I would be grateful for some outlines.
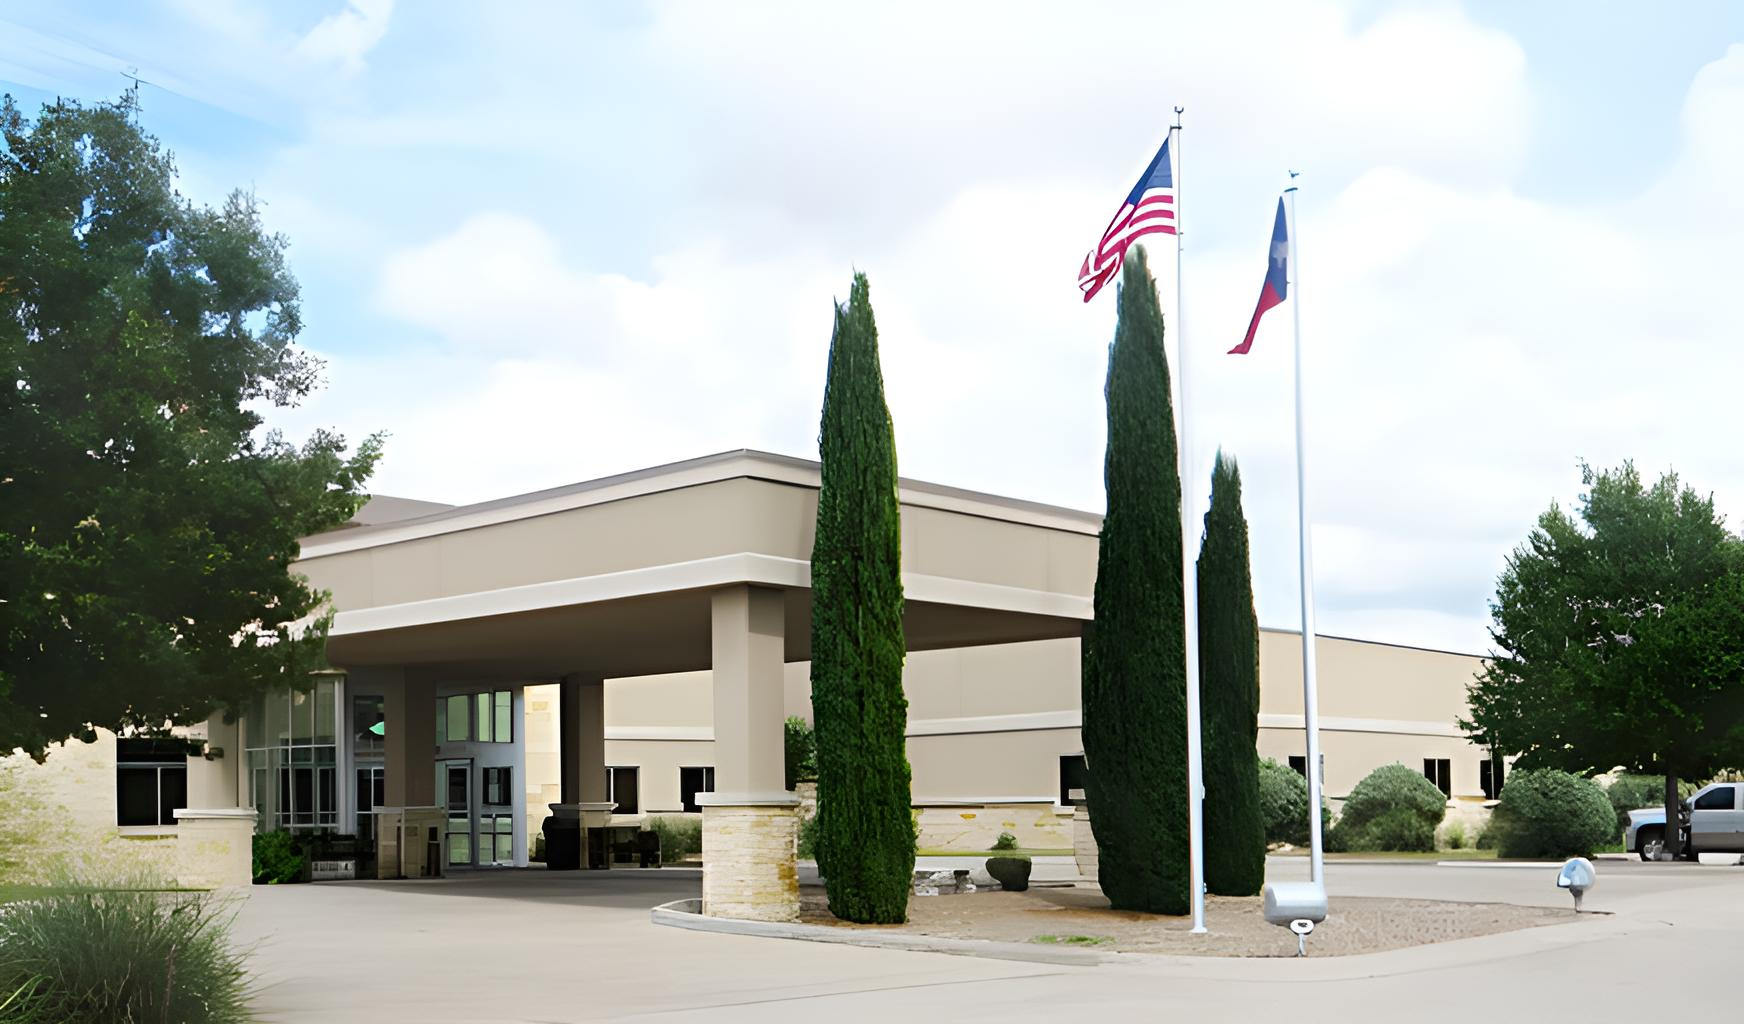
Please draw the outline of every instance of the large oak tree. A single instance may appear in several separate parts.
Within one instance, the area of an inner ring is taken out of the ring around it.
[[[1519,756],[1518,767],[1551,767],[1588,775],[1620,768],[1665,776],[1667,821],[1675,820],[1678,777],[1700,778],[1744,762],[1744,549],[1726,529],[1712,502],[1668,473],[1648,487],[1632,464],[1604,473],[1583,465],[1584,493],[1574,516],[1554,504],[1508,561],[1492,605],[1495,654],[1470,691],[1471,720],[1461,723],[1470,735],[1499,753]],[[1675,853],[1676,831],[1667,829],[1667,846]]]
[[[8,96],[0,109],[0,384],[0,752],[17,746],[39,756],[53,741],[90,736],[93,727],[155,729],[229,708],[316,665],[321,651],[320,596],[288,571],[301,537],[340,524],[355,511],[380,446],[373,437],[349,453],[342,437],[319,431],[299,446],[263,428],[262,409],[294,405],[318,384],[320,365],[293,344],[301,328],[297,285],[285,262],[286,240],[263,230],[253,197],[239,192],[215,210],[177,194],[171,157],[141,128],[132,94],[113,104],[52,103],[29,121]]]

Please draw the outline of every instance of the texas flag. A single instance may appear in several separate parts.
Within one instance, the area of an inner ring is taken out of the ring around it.
[[[1283,302],[1287,296],[1289,245],[1287,223],[1283,201],[1280,197],[1270,249],[1268,270],[1259,300],[1244,339],[1239,345],[1230,350],[1228,354],[1245,354],[1250,350],[1262,316],[1267,311]]]

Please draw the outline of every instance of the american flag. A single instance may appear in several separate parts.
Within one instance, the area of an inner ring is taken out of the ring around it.
[[[1097,247],[1086,256],[1079,272],[1079,285],[1087,302],[1120,271],[1127,248],[1137,239],[1148,234],[1176,234],[1175,194],[1168,139],[1164,143],[1128,195],[1105,231]]]

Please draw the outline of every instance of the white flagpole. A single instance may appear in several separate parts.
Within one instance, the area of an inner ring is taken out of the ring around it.
[[[1185,626],[1185,656],[1190,882],[1193,934],[1206,933],[1204,913],[1203,788],[1196,565],[1199,531],[1199,510],[1194,498],[1198,471],[1194,461],[1188,410],[1189,350],[1184,334],[1184,294],[1182,286],[1182,194],[1181,107],[1175,107],[1176,123],[1171,129],[1175,144],[1175,218],[1177,249],[1177,306],[1175,328],[1179,367],[1178,432],[1178,462],[1182,493],[1183,599]]]
[[[1300,326],[1300,278],[1297,246],[1299,227],[1296,211],[1296,186],[1292,185],[1285,192],[1289,204],[1288,245],[1288,290],[1294,318],[1294,374],[1298,500],[1304,712],[1309,809],[1310,861],[1311,881],[1323,884],[1322,789],[1318,725],[1316,645],[1310,522],[1307,497],[1301,331]]]

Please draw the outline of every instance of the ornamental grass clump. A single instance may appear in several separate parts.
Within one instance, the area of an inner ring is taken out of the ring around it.
[[[252,1019],[245,952],[233,948],[229,934],[231,916],[223,901],[209,894],[131,889],[60,888],[6,906],[0,914],[0,1024],[31,1024],[78,1021],[82,1024],[130,1024],[163,1021],[191,1024],[238,1024]]]

